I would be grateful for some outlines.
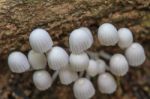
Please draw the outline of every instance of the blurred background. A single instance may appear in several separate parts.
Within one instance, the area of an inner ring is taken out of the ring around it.
[[[113,54],[117,52],[123,53],[124,51],[120,50],[117,46],[111,47],[105,47],[101,46],[97,39],[97,30],[99,26],[103,23],[108,22],[114,24],[118,29],[122,27],[126,27],[130,29],[133,33],[134,37],[134,41],[141,43],[145,50],[147,58],[144,64],[138,68],[130,68],[130,70],[126,76],[120,78],[117,91],[113,95],[108,95],[102,94],[97,90],[95,95],[92,99],[150,99],[150,0],[0,0],[0,99],[75,99],[72,90],[73,85],[65,86],[60,84],[59,80],[56,80],[52,87],[48,90],[42,92],[37,90],[34,86],[32,82],[32,76],[33,72],[29,72],[21,74],[17,74],[13,73],[9,70],[7,62],[7,58],[10,52],[15,51],[21,51],[27,54],[30,49],[28,39],[30,32],[34,29],[38,27],[43,28],[47,30],[51,36],[53,40],[55,45],[58,45],[68,50],[68,38],[71,31],[82,26],[88,27],[92,32],[94,36],[95,41],[93,46],[88,50],[93,51],[97,51],[104,50],[109,53]],[[97,88],[97,83],[96,78],[92,78],[95,88]]]

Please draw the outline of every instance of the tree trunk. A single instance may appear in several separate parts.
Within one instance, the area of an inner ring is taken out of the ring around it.
[[[124,27],[129,27],[135,35],[136,40],[142,42],[150,40],[149,32],[150,22],[150,12],[149,14],[150,1],[148,0],[142,1],[144,0],[131,0],[133,1],[117,0],[62,0],[64,1],[58,0],[1,0],[0,3],[0,54],[1,58],[6,59],[6,58],[10,52],[15,50],[19,50],[24,52],[30,50],[28,39],[30,33],[33,29],[38,27],[46,29],[50,34],[56,45],[59,44],[63,44],[68,47],[68,37],[70,32],[74,29],[83,26],[87,26],[92,30],[95,35],[99,25],[105,22],[110,22],[114,24],[117,28]]]

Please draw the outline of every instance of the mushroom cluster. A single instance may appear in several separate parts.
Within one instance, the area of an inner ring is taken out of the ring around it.
[[[61,83],[61,84],[68,85],[74,83],[73,88],[74,96],[78,99],[87,99],[91,98],[95,94],[95,90],[94,86],[91,81],[91,77],[98,77],[97,82],[100,93],[110,94],[114,93],[117,89],[117,85],[114,76],[120,77],[126,75],[130,67],[128,66],[137,67],[144,63],[146,58],[144,50],[140,43],[133,42],[133,36],[131,31],[127,28],[122,28],[118,30],[115,27],[115,26],[109,23],[103,23],[98,29],[98,38],[102,46],[113,46],[117,44],[122,49],[125,51],[125,54],[118,53],[111,56],[103,51],[95,52],[87,51],[92,45],[94,41],[92,33],[88,28],[84,27],[79,28],[74,30],[70,33],[69,42],[70,56],[62,47],[58,46],[54,46],[52,39],[48,32],[43,29],[39,28],[32,31],[29,37],[29,42],[32,49],[28,53],[27,57],[22,53],[18,51],[13,52],[9,55],[8,60],[8,64],[11,71],[15,73],[22,73],[28,71],[34,70],[33,77],[33,82],[36,88],[41,91],[46,90],[51,87],[53,82],[58,75]],[[48,64],[49,69],[55,71],[52,77],[46,69]],[[108,65],[103,59],[100,59],[100,56],[110,61]]]

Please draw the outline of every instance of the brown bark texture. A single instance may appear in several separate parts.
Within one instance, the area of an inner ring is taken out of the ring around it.
[[[119,87],[117,92],[112,95],[101,95],[98,91],[93,99],[129,99],[135,99],[141,96],[136,95],[143,92],[136,93],[137,89],[145,86],[145,89],[143,89],[147,96],[148,97],[150,91],[149,87],[147,90],[147,84],[150,80],[143,77],[142,73],[144,72],[145,77],[149,77],[150,75],[148,72],[150,64],[149,58],[150,58],[150,11],[150,0],[0,0],[0,73],[0,81],[1,83],[0,88],[3,89],[0,93],[0,99],[25,99],[21,97],[30,97],[26,99],[70,99],[74,98],[71,87],[62,86],[58,81],[55,86],[45,92],[40,92],[33,88],[32,85],[31,73],[27,73],[20,75],[13,74],[9,71],[7,63],[7,58],[10,52],[15,51],[21,51],[27,53],[30,49],[28,38],[32,30],[38,27],[46,29],[49,33],[54,41],[54,45],[58,45],[68,49],[68,39],[70,32],[74,29],[84,26],[88,27],[92,31],[95,40],[94,44],[90,50],[94,51],[98,51],[104,49],[112,54],[118,51],[121,52],[117,47],[105,47],[101,46],[97,39],[97,30],[100,24],[107,22],[114,24],[118,29],[122,27],[126,27],[130,29],[133,33],[134,37],[134,41],[140,42],[144,46],[147,57],[145,64],[144,62],[145,67],[142,67],[142,71],[138,69],[138,70],[131,70],[128,75],[121,79],[121,83],[124,88],[122,91],[122,87]],[[128,79],[133,80],[134,83],[128,84]],[[17,86],[18,82],[23,84]],[[134,88],[129,88],[134,85]],[[18,93],[13,92],[17,90]],[[26,84],[25,81],[29,81]],[[23,92],[19,91],[23,89]],[[14,96],[16,98],[10,98]],[[148,99],[147,97],[142,99]],[[143,82],[140,80],[143,79]],[[96,84],[97,83],[93,81]]]

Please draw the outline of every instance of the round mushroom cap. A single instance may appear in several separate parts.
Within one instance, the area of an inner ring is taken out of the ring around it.
[[[47,60],[45,55],[44,54],[35,52],[36,51],[31,50],[28,54],[28,58],[29,62],[30,63],[32,68],[36,70],[43,69],[45,69],[47,64]]]
[[[74,83],[73,87],[73,90],[74,94],[77,99],[90,99],[93,95],[94,97],[95,91],[95,90],[94,86],[93,86],[91,81],[86,78],[80,78]]]
[[[77,72],[73,71],[69,68],[63,68],[65,69],[61,69],[59,72],[59,75],[60,81],[62,84],[67,85],[71,84],[73,82],[78,79],[78,75]]]
[[[75,29],[75,30],[71,32],[69,39],[69,44],[71,52],[75,54],[79,54],[83,52],[92,46],[93,40],[93,38],[91,32],[87,31],[86,31],[83,29],[82,29],[78,28],[80,29]]]
[[[105,72],[106,70],[106,66],[107,68],[105,61],[101,59],[100,59],[96,60],[96,61],[98,65],[98,73],[101,74]]]
[[[99,73],[99,69],[98,65],[96,61],[91,59],[89,62],[89,65],[86,71],[87,71],[87,74],[92,77],[94,77]]]
[[[86,70],[89,64],[89,59],[88,55],[84,52],[80,54],[75,54],[71,53],[70,58],[70,66],[73,71],[82,71]]]
[[[112,56],[110,60],[110,69],[113,74],[117,76],[125,76],[123,75],[127,74],[129,68],[128,63],[125,57],[121,54],[116,54]]]
[[[117,31],[117,29],[115,28],[116,27],[109,23],[105,23],[101,25],[98,29],[98,38],[101,44],[107,46],[111,46],[115,45],[118,41],[119,39]]]
[[[63,48],[56,46],[57,47],[53,47],[51,51],[49,51],[48,55],[47,53],[48,57],[48,64],[50,68],[50,69],[55,70],[60,70],[60,69],[68,67],[69,63],[69,57],[67,53]]]
[[[93,36],[91,31],[89,31],[91,30],[86,27],[82,27],[78,29],[81,29],[87,33],[91,39],[93,45]]]
[[[139,65],[143,64],[146,58],[144,50],[144,48],[142,47],[143,46],[138,43],[134,43],[126,49],[125,54],[126,57],[129,64],[130,65],[134,67],[141,66]]]
[[[99,90],[103,93],[107,94],[111,94],[115,92],[117,88],[117,85],[114,78],[113,77],[113,76],[108,73],[102,73],[104,74],[100,74],[98,78],[98,84]]]
[[[46,90],[51,87],[52,83],[52,79],[50,75],[47,71],[43,70],[38,71],[34,72],[33,77],[33,82],[37,89],[42,91]]]
[[[22,73],[28,71],[30,69],[30,65],[27,59],[27,58],[23,53],[16,51],[17,52],[12,52],[8,57],[8,64],[11,71],[15,73]]]
[[[118,31],[119,38],[118,45],[119,47],[123,49],[126,48],[127,48],[132,44],[133,40],[133,36],[131,31],[127,28],[120,28]]]
[[[43,29],[37,28],[38,29],[33,30],[30,35],[29,38],[29,42],[31,46],[32,49],[36,52],[41,53],[45,53],[49,51],[52,47],[53,46],[53,42],[48,32]]]

